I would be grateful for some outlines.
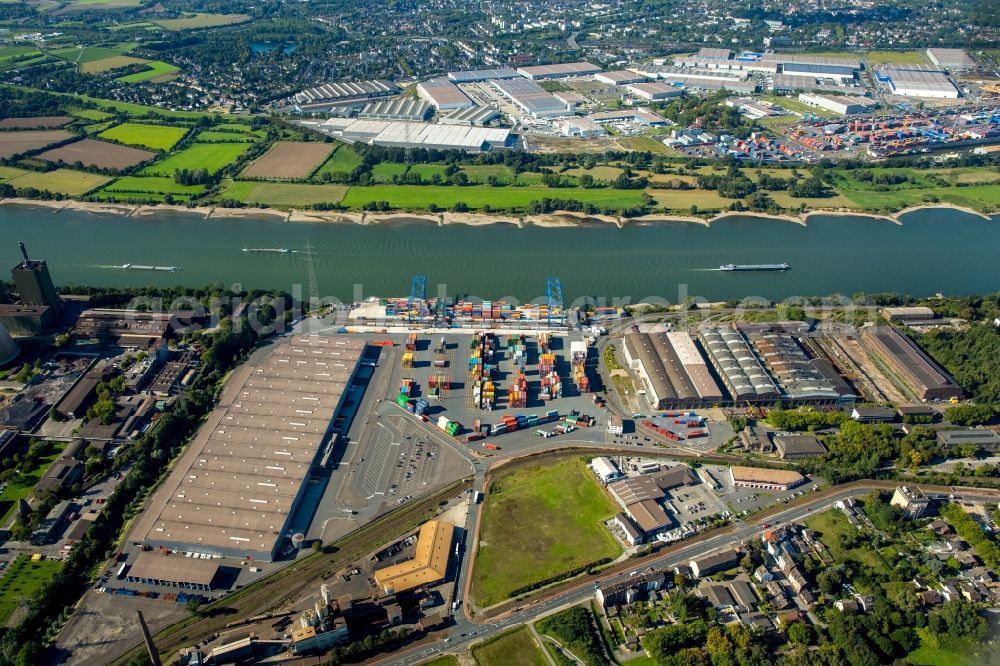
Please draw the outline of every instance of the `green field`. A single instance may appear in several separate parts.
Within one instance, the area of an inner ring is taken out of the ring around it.
[[[0,165],[0,182],[5,182],[23,175],[30,173],[29,171],[22,169]]]
[[[315,175],[320,176],[325,173],[342,173],[349,174],[356,168],[362,164],[362,158],[349,146],[341,144],[327,160],[318,170]]]
[[[445,173],[447,167],[439,164],[412,164],[407,173],[419,175],[422,180],[428,181],[436,174],[442,178],[446,178]],[[483,181],[475,181],[478,182],[485,182]]]
[[[105,121],[113,117],[112,114],[103,111],[92,109],[75,109],[70,112],[73,116],[83,119],[100,122]]]
[[[248,150],[251,144],[243,143],[214,143],[212,144],[193,144],[144,169],[142,174],[151,175],[165,175],[172,176],[174,172],[183,169],[204,169],[213,174],[232,164]]]
[[[971,207],[980,210],[993,210],[1000,206],[1000,185],[979,185],[959,188],[947,187],[923,188],[883,192],[867,191],[846,191],[842,193],[857,206],[865,210],[899,210],[907,207],[931,203],[933,197],[939,201],[961,206]]]
[[[648,193],[654,198],[657,206],[666,210],[688,212],[693,204],[700,210],[719,210],[729,206],[733,200],[722,197],[715,191],[702,190],[696,189],[690,190],[649,189]]]
[[[48,450],[48,454],[39,458],[37,466],[33,469],[13,478],[0,493],[0,522],[5,522],[16,507],[19,500],[28,498],[36,485],[50,465],[57,459],[68,444],[64,443],[53,443]]]
[[[445,655],[432,659],[429,661],[422,662],[417,666],[460,666],[460,663],[457,658],[451,655]]]
[[[539,201],[545,198],[569,199],[592,204],[601,208],[618,209],[643,205],[642,191],[636,190],[563,188],[558,189],[536,186],[497,188],[479,185],[465,186],[441,186],[378,185],[351,187],[342,203],[349,208],[361,208],[369,202],[387,201],[391,208],[417,210],[428,209],[432,204],[442,208],[449,208],[458,202],[464,202],[470,209],[479,209],[486,205],[496,208],[509,208],[524,209],[533,201]]]
[[[66,169],[58,169],[48,172],[40,172],[28,171],[23,175],[6,182],[17,189],[29,188],[63,194],[67,196],[80,196],[107,183],[111,178],[102,175]]]
[[[329,184],[311,184],[237,181],[220,193],[219,199],[231,199],[252,204],[261,204],[281,208],[290,208],[325,203],[333,204],[341,201],[348,189],[348,186]]]
[[[194,142],[228,142],[251,143],[263,137],[253,134],[222,131],[204,130],[195,135]]]
[[[523,626],[502,634],[470,649],[477,666],[548,666],[547,660],[527,628]]]
[[[883,564],[873,549],[868,545],[848,550],[840,546],[843,536],[854,533],[855,529],[850,524],[844,514],[839,509],[831,509],[813,516],[805,521],[806,526],[815,531],[824,545],[828,548],[830,554],[836,561],[841,562],[849,559],[877,568]]]
[[[377,182],[384,183],[392,182],[392,177],[402,177],[407,171],[407,165],[394,163],[378,163],[372,169],[372,179]]]
[[[145,63],[146,70],[120,77],[116,80],[126,83],[159,82],[168,80],[174,77],[179,72],[179,68],[171,64],[160,61],[150,61]]]
[[[598,166],[588,169],[581,167],[569,169],[562,174],[577,177],[588,174],[596,181],[612,182],[622,174],[623,170],[617,167],[609,166]]]
[[[81,73],[90,74],[99,73],[129,67],[135,65],[140,65],[147,64],[149,60],[122,55],[102,59],[80,64]]]
[[[7,568],[0,580],[0,624],[5,622],[21,603],[29,602],[34,599],[40,589],[53,579],[62,567],[62,563],[58,561],[46,560],[32,562],[27,555],[19,555]]]
[[[472,595],[479,606],[489,606],[508,598],[518,589],[568,572],[605,558],[614,558],[622,552],[620,547],[602,523],[614,515],[617,509],[580,458],[571,458],[555,462],[527,466],[508,473],[500,472],[490,484],[483,509],[480,540],[472,576]]]
[[[242,23],[250,20],[250,16],[243,14],[222,14],[196,13],[186,15],[182,18],[157,20],[153,22],[165,29],[177,31],[178,30],[201,29]]]
[[[149,176],[124,176],[117,179],[103,188],[102,192],[116,191],[121,192],[150,193],[181,195],[197,195],[203,193],[205,189],[205,185],[185,185],[175,182],[172,177]]]
[[[132,123],[124,123],[104,131],[99,135],[101,138],[110,139],[126,145],[140,146],[152,149],[165,151],[169,150],[181,140],[187,133],[188,129],[184,127],[178,127]]]
[[[482,184],[486,183],[488,178],[492,176],[496,178],[499,183],[508,184],[512,181],[512,174],[511,169],[503,165],[470,165],[468,166],[463,166],[461,170],[466,174],[470,182]]]
[[[929,61],[924,56],[923,51],[869,51],[865,54],[870,63],[874,65],[891,64],[913,64],[928,65]]]
[[[88,46],[84,47],[71,47],[49,51],[49,54],[61,59],[81,64],[100,60],[122,55],[134,49],[137,45],[134,43],[126,43],[113,47]]]

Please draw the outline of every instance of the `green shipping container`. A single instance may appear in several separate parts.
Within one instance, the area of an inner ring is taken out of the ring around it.
[[[408,400],[408,396],[404,395],[406,394],[402,394],[398,396],[397,400],[397,404],[402,407],[406,407],[405,406]]]

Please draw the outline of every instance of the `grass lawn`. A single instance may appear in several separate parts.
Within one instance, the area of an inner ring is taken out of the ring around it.
[[[842,194],[836,194],[830,197],[812,198],[807,198],[793,197],[786,191],[768,191],[767,194],[781,207],[790,209],[797,208],[804,203],[807,207],[812,209],[819,208],[858,208],[857,204]]]
[[[320,176],[325,173],[334,173],[341,172],[349,175],[353,170],[362,164],[362,158],[349,146],[343,144],[338,146],[335,151],[320,168],[315,175]]]
[[[142,71],[120,77],[116,80],[126,83],[159,82],[165,81],[175,77],[180,69],[171,64],[160,61],[150,61],[143,64],[148,68]]]
[[[870,63],[874,65],[889,64],[913,64],[928,65],[929,63],[922,51],[882,51],[869,51],[865,54]]]
[[[372,179],[377,182],[384,183],[392,182],[393,176],[401,177],[406,173],[408,165],[404,164],[390,163],[380,163],[373,166],[372,171]]]
[[[40,589],[53,579],[63,565],[60,561],[45,560],[32,562],[28,556],[22,555],[16,558],[8,567],[0,582],[0,623],[5,622],[16,609],[22,600],[27,601],[33,599]]]
[[[40,458],[37,466],[31,470],[25,470],[23,474],[13,478],[0,493],[0,522],[5,522],[15,508],[19,500],[30,496],[34,487],[51,464],[56,460],[67,444],[63,443],[53,443],[48,454]]]
[[[446,178],[445,173],[447,167],[443,165],[433,164],[414,164],[410,166],[408,173],[418,175],[424,180],[428,181],[436,174],[442,178]],[[485,178],[481,180],[474,180],[467,172],[470,182],[476,182],[478,183],[485,182]]]
[[[480,666],[548,666],[547,661],[527,628],[523,626],[502,634],[484,643],[473,647],[471,651],[475,662]]]
[[[877,569],[884,565],[875,552],[867,545],[849,550],[840,547],[841,541],[833,535],[837,534],[848,535],[855,531],[848,521],[846,516],[839,509],[831,509],[822,513],[812,516],[805,521],[806,526],[815,531],[829,550],[831,556],[838,561],[843,561],[850,559],[870,566]]]
[[[152,175],[165,175],[172,176],[175,171],[183,169],[205,169],[210,173],[216,173],[233,163],[246,152],[250,145],[246,143],[214,143],[212,144],[195,144],[185,148],[144,169],[143,174]]]
[[[70,47],[49,51],[49,54],[58,58],[69,61],[82,64],[109,58],[121,55],[135,48],[136,43],[127,43],[114,48],[97,46],[75,47]]]
[[[229,188],[221,190],[219,199],[233,199],[247,203],[260,204],[281,208],[290,208],[322,203],[338,203],[348,190],[348,186],[332,184],[311,184],[237,181]]]
[[[503,165],[471,165],[462,167],[462,171],[468,176],[470,182],[475,183],[486,183],[489,176],[494,176],[501,183],[509,183],[512,179],[512,174],[510,169]],[[429,165],[420,165],[423,166],[431,166]]]
[[[248,133],[241,133],[226,131],[203,130],[197,134],[194,140],[196,142],[230,142],[251,143],[257,141],[261,137]]]
[[[968,650],[957,651],[940,646],[935,638],[925,628],[921,628],[916,630],[921,639],[921,647],[907,655],[907,661],[917,666],[973,666],[984,663],[973,654],[977,646],[970,645]]]
[[[123,144],[141,146],[156,150],[168,151],[182,139],[188,132],[188,128],[157,125],[151,125],[136,123],[124,123],[100,133],[99,137],[113,140]]]
[[[86,120],[101,122],[109,119],[113,117],[112,114],[103,111],[92,109],[76,109],[69,112],[74,116]]]
[[[508,598],[513,591],[536,582],[563,574],[603,558],[615,558],[622,550],[601,523],[615,514],[616,508],[580,459],[572,458],[551,463],[526,466],[509,473],[500,473],[491,483],[484,505],[479,546],[473,572],[472,593],[478,605],[489,606]]]
[[[958,188],[948,187],[940,187],[913,189],[883,192],[865,191],[846,191],[843,195],[865,210],[901,209],[910,206],[925,204],[928,197],[935,197],[940,201],[973,208],[993,210],[1000,205],[1000,185],[993,184]]]
[[[654,154],[671,155],[680,155],[681,153],[672,149],[661,142],[654,139],[648,136],[630,136],[617,138],[616,142],[624,148],[629,150],[638,151],[647,151]]]
[[[623,173],[621,168],[610,166],[597,166],[591,169],[579,168],[573,168],[563,172],[563,175],[573,176],[577,177],[588,174],[596,181],[602,181],[610,183]]]
[[[509,208],[524,209],[533,201],[539,201],[545,198],[569,199],[592,204],[599,207],[616,209],[643,205],[642,191],[636,190],[561,188],[556,189],[538,186],[495,188],[488,186],[434,186],[383,185],[351,187],[342,203],[349,208],[361,208],[368,202],[387,201],[391,207],[402,209],[427,209],[432,204],[442,208],[450,208],[457,202],[463,202],[473,209],[478,209],[487,204],[495,208]]]
[[[103,188],[103,192],[113,191],[124,192],[144,192],[148,193],[194,195],[201,194],[205,189],[205,185],[183,185],[175,182],[172,177],[147,176],[123,176]]]
[[[0,166],[0,182],[4,182],[24,175],[31,172],[26,170],[17,168],[16,167]]]
[[[68,196],[77,196],[82,195],[103,185],[111,179],[102,175],[66,169],[57,169],[49,172],[38,172],[30,171],[21,176],[12,179],[7,182],[15,188],[35,188],[39,190],[45,190],[55,193],[61,193]]]

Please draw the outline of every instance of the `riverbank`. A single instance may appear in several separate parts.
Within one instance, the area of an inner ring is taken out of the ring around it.
[[[786,221],[805,226],[812,217],[856,217],[888,221],[901,226],[903,216],[918,211],[940,209],[952,210],[975,216],[988,221],[993,219],[990,215],[968,207],[947,203],[934,203],[908,207],[895,213],[885,214],[844,208],[814,209],[797,214],[742,211],[728,211],[705,217],[653,213],[631,218],[625,218],[599,214],[588,214],[572,211],[554,211],[546,214],[524,215],[446,212],[439,213],[322,211],[303,209],[280,210],[272,208],[229,208],[214,206],[191,207],[167,204],[139,205],[69,200],[42,200],[19,198],[0,198],[0,205],[29,206],[47,209],[55,213],[65,210],[100,215],[116,215],[135,218],[149,217],[167,212],[201,215],[207,219],[274,218],[290,223],[332,223],[374,225],[423,221],[440,226],[455,225],[479,226],[497,224],[508,224],[523,228],[527,225],[550,228],[562,228],[586,225],[612,225],[622,228],[626,225],[645,225],[661,223],[688,223],[706,226],[732,218],[757,218]]]

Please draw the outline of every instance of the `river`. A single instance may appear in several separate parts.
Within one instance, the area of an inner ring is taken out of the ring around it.
[[[801,296],[893,291],[915,295],[985,293],[1000,289],[1000,225],[996,216],[992,221],[950,209],[919,210],[903,216],[903,224],[862,217],[813,216],[805,227],[787,221],[747,217],[724,219],[708,227],[684,222],[637,225],[588,225],[572,228],[449,225],[442,227],[420,220],[368,226],[332,223],[286,223],[274,218],[208,218],[192,213],[167,211],[136,218],[71,210],[57,211],[35,206],[0,205],[0,256],[12,267],[19,257],[16,241],[24,240],[32,256],[46,259],[56,284],[201,286],[216,283],[291,290],[296,283],[308,294],[310,259],[320,295],[348,300],[360,295],[407,295],[412,276],[423,271],[428,277],[428,292],[458,295],[526,300],[544,297],[546,276],[559,276],[567,304],[580,297],[678,300],[688,295],[720,300],[757,296],[775,300]],[[725,263],[781,263],[791,264],[791,270],[781,273],[720,272],[716,267]],[[177,265],[181,272],[161,273],[115,268],[123,264]],[[294,249],[288,254],[243,252],[243,247]]]

